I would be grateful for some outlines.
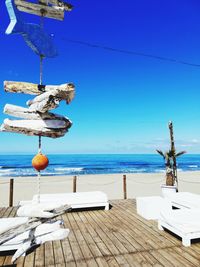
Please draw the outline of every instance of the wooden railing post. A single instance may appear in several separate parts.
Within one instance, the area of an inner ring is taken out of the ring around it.
[[[14,187],[14,179],[10,179],[10,183],[9,194],[9,207],[12,207],[13,205],[13,199],[14,189],[13,191]]]
[[[76,191],[76,186],[77,176],[74,176],[73,179],[73,193],[77,192]]]
[[[127,193],[126,180],[126,175],[123,175],[123,187],[124,199],[127,199]]]

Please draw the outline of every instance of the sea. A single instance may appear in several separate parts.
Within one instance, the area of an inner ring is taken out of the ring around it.
[[[42,173],[47,176],[77,175],[90,174],[103,174],[126,173],[157,173],[165,171],[165,166],[163,158],[161,156],[154,154],[61,154],[57,155],[48,155],[49,161],[49,165]],[[36,172],[31,165],[33,155],[0,155],[0,177],[14,177],[35,176]],[[178,171],[196,171],[200,170],[200,154],[187,154],[177,158]]]

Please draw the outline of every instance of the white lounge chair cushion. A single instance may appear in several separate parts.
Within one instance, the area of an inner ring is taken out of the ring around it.
[[[17,215],[20,217],[35,217],[46,218],[50,218],[54,216],[53,210],[63,205],[59,202],[53,201],[54,202],[43,203],[33,204],[29,204],[19,207],[19,209],[17,211]]]
[[[199,208],[200,210],[200,195],[198,194],[191,193],[187,192],[177,192],[179,193],[172,194],[169,198],[172,203],[172,204],[177,205],[181,208],[181,207],[186,208]]]
[[[73,205],[78,207],[97,206],[102,203],[102,206],[107,203],[108,203],[108,199],[106,194],[104,192],[98,191],[94,191],[90,192],[85,192],[69,193],[49,194],[41,194],[40,197],[40,202],[43,203],[50,202],[54,202],[62,204],[67,204],[73,207]],[[32,203],[37,203],[38,199],[38,197],[36,194],[33,198]]]
[[[189,233],[200,232],[200,210],[198,209],[191,209],[193,210],[187,209],[178,209],[174,210],[164,209],[166,210],[161,210],[160,215],[160,220],[163,221],[173,227],[186,234],[187,233]]]

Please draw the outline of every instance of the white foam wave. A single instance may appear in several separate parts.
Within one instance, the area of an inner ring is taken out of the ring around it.
[[[12,173],[14,169],[2,169],[1,168],[0,173]]]
[[[198,168],[198,165],[190,165],[187,167],[194,168]]]
[[[54,169],[56,170],[54,171],[59,171],[74,172],[80,172],[85,169],[80,167],[75,168],[71,167],[72,168],[68,167],[59,167]]]

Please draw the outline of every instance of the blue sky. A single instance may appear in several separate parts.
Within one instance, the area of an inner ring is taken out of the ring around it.
[[[170,58],[200,65],[200,3],[196,0],[157,0],[97,1],[79,1],[71,0],[74,7],[73,11],[65,14],[65,18],[63,22],[47,19],[44,26],[47,32],[52,34],[59,53],[58,57],[44,60],[44,84],[58,84],[72,81],[76,86],[76,97],[68,107],[63,102],[55,112],[69,117],[73,121],[73,125],[66,137],[55,139],[43,138],[43,152],[47,153],[155,153],[155,148],[168,149],[169,135],[167,124],[171,119],[174,124],[174,131],[177,150],[185,150],[189,153],[200,153],[200,67],[186,65],[104,49],[67,41],[70,40],[84,42],[100,46]],[[19,94],[11,94],[3,92],[3,80],[9,80],[39,82],[39,59],[24,42],[20,35],[4,35],[9,22],[5,4],[1,0],[0,5],[0,57],[1,61],[0,70],[0,82],[1,86],[0,103],[0,121],[9,116],[3,114],[3,107],[7,103],[23,106],[31,96]],[[1,153],[36,153],[38,141],[37,137],[28,137],[23,135],[7,133],[1,133]],[[39,23],[39,17],[24,14],[24,21]]]

